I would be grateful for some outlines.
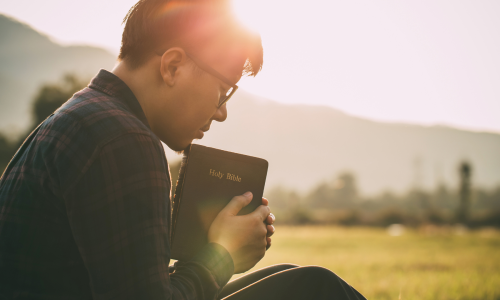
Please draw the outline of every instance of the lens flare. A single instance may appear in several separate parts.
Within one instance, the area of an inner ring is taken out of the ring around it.
[[[193,6],[193,2],[177,1],[169,1],[168,3],[164,5],[162,9],[157,13],[156,18],[160,18],[166,16],[167,14],[174,13],[178,12],[184,9],[189,8]]]
[[[264,8],[263,1],[259,0],[247,1],[249,0],[232,0],[232,9],[234,13],[240,22],[245,26],[252,30],[252,31],[261,32],[263,28],[263,24],[261,18],[258,16],[262,14],[262,9]]]

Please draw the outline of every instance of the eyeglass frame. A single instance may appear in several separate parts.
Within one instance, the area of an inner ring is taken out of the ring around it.
[[[219,108],[226,103],[231,98],[238,88],[238,86],[230,81],[230,80],[213,68],[207,64],[201,61],[191,54],[184,50],[185,53],[187,57],[193,61],[199,68],[213,76],[217,78],[226,84],[233,88],[229,95],[223,95],[219,98],[219,102],[217,108]],[[163,55],[163,53],[157,53],[159,56]]]

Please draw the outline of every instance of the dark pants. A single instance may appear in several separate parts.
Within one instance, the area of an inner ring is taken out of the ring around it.
[[[300,267],[296,265],[288,264],[280,264],[261,269],[232,281],[225,286],[219,295],[219,299],[236,300],[298,300],[321,299],[358,300],[367,299],[334,273],[327,269],[315,266]]]

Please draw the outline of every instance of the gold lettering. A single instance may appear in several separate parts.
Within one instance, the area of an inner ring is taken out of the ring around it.
[[[211,169],[210,168],[209,174],[210,172],[210,176],[219,177],[217,178],[222,179],[223,175],[223,173],[222,172]]]
[[[240,182],[241,182],[241,178],[238,176],[234,174],[228,173],[227,172],[227,177],[225,178],[233,181]]]
[[[243,180],[237,175],[229,173],[226,174],[226,179],[233,181],[240,182]],[[217,177],[220,179],[221,179],[225,176],[224,175],[222,172],[211,169],[209,171],[209,175],[212,176]]]

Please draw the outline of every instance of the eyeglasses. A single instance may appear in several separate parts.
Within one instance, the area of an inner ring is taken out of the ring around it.
[[[217,108],[219,108],[223,105],[231,98],[238,88],[238,86],[234,84],[228,79],[210,66],[199,60],[192,55],[186,52],[185,52],[188,57],[201,69],[206,72],[214,76],[220,80],[225,83],[230,87],[225,94],[221,95]]]

